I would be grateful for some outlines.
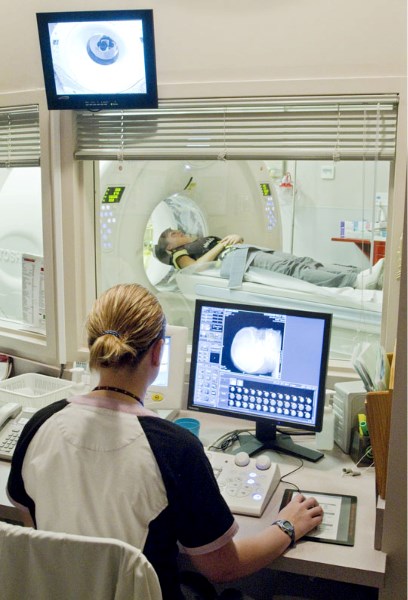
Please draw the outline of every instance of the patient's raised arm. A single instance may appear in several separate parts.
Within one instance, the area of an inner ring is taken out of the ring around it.
[[[201,263],[210,262],[216,260],[220,254],[226,247],[243,242],[243,238],[238,234],[229,234],[221,240],[212,248],[196,259],[193,258],[186,252],[177,256],[177,248],[174,253],[174,260],[179,268],[182,269],[196,263]]]

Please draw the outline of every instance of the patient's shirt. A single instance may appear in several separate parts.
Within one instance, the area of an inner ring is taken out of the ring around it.
[[[188,244],[185,245],[174,250],[172,254],[172,262],[174,266],[178,269],[180,268],[177,263],[178,258],[182,256],[188,256],[195,260],[196,260],[202,256],[208,251],[218,244],[221,239],[215,236],[208,236],[206,237],[201,237]]]

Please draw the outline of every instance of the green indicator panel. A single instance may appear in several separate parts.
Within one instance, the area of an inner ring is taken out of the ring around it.
[[[123,195],[125,188],[124,186],[113,186],[111,187],[107,187],[107,188],[104,194],[102,202],[104,204],[108,204],[119,203]]]
[[[261,183],[260,185],[261,191],[263,196],[270,196],[271,194],[271,189],[269,183]]]

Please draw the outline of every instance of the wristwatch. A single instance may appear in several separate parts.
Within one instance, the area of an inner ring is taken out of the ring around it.
[[[293,524],[290,521],[286,520],[276,520],[270,525],[276,525],[291,538],[291,542],[289,548],[294,546],[295,544],[295,532]]]

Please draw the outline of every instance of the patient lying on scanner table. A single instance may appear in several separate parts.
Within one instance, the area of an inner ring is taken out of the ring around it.
[[[196,263],[202,263],[221,260],[221,276],[229,280],[229,287],[240,287],[245,271],[251,266],[291,276],[319,286],[334,287],[350,287],[358,289],[382,289],[384,259],[380,259],[373,267],[362,271],[356,267],[336,264],[322,264],[309,257],[299,257],[283,252],[246,244],[241,236],[237,234],[231,234],[221,239],[215,236],[198,237],[179,230],[168,228],[161,234],[155,247],[155,255],[161,262],[173,266],[177,269],[182,269]]]

